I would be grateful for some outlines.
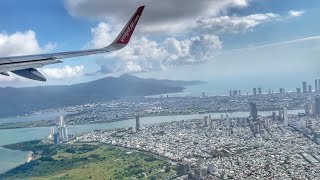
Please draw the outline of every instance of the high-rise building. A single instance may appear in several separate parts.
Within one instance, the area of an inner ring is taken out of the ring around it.
[[[230,90],[229,93],[230,96],[232,96],[232,90]]]
[[[208,116],[204,116],[204,125],[207,127],[209,124]]]
[[[277,115],[276,117],[276,112],[273,112],[272,114],[272,118],[274,122],[277,118],[276,119]]]
[[[301,91],[301,88],[297,88],[296,90],[298,94],[299,93],[300,95]]]
[[[281,122],[283,119],[283,111],[281,110],[279,112],[279,116],[278,118]]]
[[[288,118],[287,107],[283,107],[283,123],[286,127],[288,124]]]
[[[303,82],[302,85],[303,89],[303,93],[307,93],[307,82]]]
[[[306,128],[311,129],[312,129],[313,125],[313,123],[311,119],[307,119],[306,122]]]
[[[261,126],[260,122],[256,122],[255,124],[254,122],[254,133],[256,134],[260,134],[261,130]]]
[[[57,132],[53,134],[54,144],[60,144],[60,134],[61,133]]]
[[[269,118],[266,118],[264,119],[265,127],[269,128],[270,124]]]
[[[68,141],[68,134],[67,127],[64,121],[64,117],[62,116],[60,116],[59,123],[60,138],[63,142]]]
[[[280,88],[279,90],[280,94],[284,94],[285,93],[285,89],[284,88]]]
[[[136,131],[139,131],[140,129],[140,120],[139,116],[136,116]]]
[[[48,137],[48,139],[53,140],[55,144],[58,144],[63,142],[67,142],[69,138],[68,133],[67,126],[64,121],[64,117],[62,116],[61,116],[56,119],[57,124],[56,122],[57,127],[52,127],[50,133]]]
[[[312,93],[312,86],[310,85],[308,85],[308,92],[311,93]]]
[[[253,95],[256,96],[257,94],[257,89],[255,88],[253,88]]]
[[[238,90],[238,95],[241,96],[242,94],[241,95],[241,90]]]
[[[238,91],[236,90],[234,90],[233,93],[234,96],[237,96],[238,95]]]
[[[318,81],[318,89],[320,92],[320,79],[316,80]]]
[[[315,80],[315,91],[318,91],[318,80]]]
[[[311,106],[308,104],[307,103],[304,107],[305,111],[305,115],[310,115],[311,113]]]
[[[320,113],[320,97],[318,96],[316,96],[315,101],[315,115],[318,115],[319,117]]]
[[[202,98],[205,98],[205,92],[202,92]]]
[[[187,174],[188,174],[188,173],[190,170],[190,164],[186,163],[178,163],[177,168],[177,175],[181,176]]]
[[[262,88],[258,88],[258,94],[261,95],[262,93]]]
[[[271,92],[271,89],[269,89],[269,94],[273,94]]]
[[[254,118],[255,120],[258,116],[257,111],[257,107],[255,103],[250,103],[250,116]]]

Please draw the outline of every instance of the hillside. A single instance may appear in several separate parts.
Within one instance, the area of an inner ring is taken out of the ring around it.
[[[72,85],[31,87],[25,88],[0,88],[0,117],[20,115],[35,111],[74,105],[79,105],[89,103],[106,101],[124,97],[143,96],[179,92],[184,90],[184,86],[205,83],[200,81],[175,81],[167,80],[145,79],[126,74],[117,78],[113,77],[108,77],[90,82]]]

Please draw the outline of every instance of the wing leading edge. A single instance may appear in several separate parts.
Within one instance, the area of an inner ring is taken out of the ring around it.
[[[141,16],[145,6],[140,6],[136,11],[118,36],[113,43],[103,48],[87,50],[76,51],[56,53],[45,54],[31,55],[23,56],[1,57],[0,60],[0,74],[7,76],[10,74],[6,73],[10,71],[13,73],[23,77],[35,80],[42,81],[46,81],[46,78],[38,71],[34,68],[39,68],[49,64],[61,63],[60,59],[70,58],[90,55],[110,52],[118,50],[124,48],[128,44],[136,26]]]

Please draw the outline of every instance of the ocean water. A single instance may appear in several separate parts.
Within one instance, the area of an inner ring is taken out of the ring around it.
[[[0,146],[15,143],[27,141],[31,140],[42,139],[47,137],[50,131],[50,127],[39,127],[35,128],[26,128],[16,129],[0,130]],[[6,149],[0,147],[0,173],[3,173],[17,166],[26,162],[30,153],[30,152],[13,151]],[[131,127],[135,125],[135,119],[131,119],[123,121],[109,123],[99,124],[80,125],[68,126],[68,133],[79,134],[96,130],[104,130],[109,129]],[[205,114],[194,114],[190,115],[163,116],[148,117],[144,117],[140,119],[142,125],[159,123],[194,119],[202,119]],[[229,117],[245,117],[249,116],[249,112],[236,112],[232,113],[228,113]],[[221,113],[211,113],[212,118],[221,118]],[[288,111],[289,114],[297,114],[304,111],[302,110],[296,110],[292,111]],[[259,115],[265,116],[273,113],[268,111],[264,112],[259,112]],[[27,118],[33,119],[34,117],[39,115],[32,115]]]

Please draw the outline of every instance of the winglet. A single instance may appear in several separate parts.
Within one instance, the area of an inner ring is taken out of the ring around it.
[[[138,22],[141,16],[145,6],[140,6],[136,11],[129,21],[123,29],[116,39],[112,44],[115,44],[124,45],[123,47],[128,44]]]

